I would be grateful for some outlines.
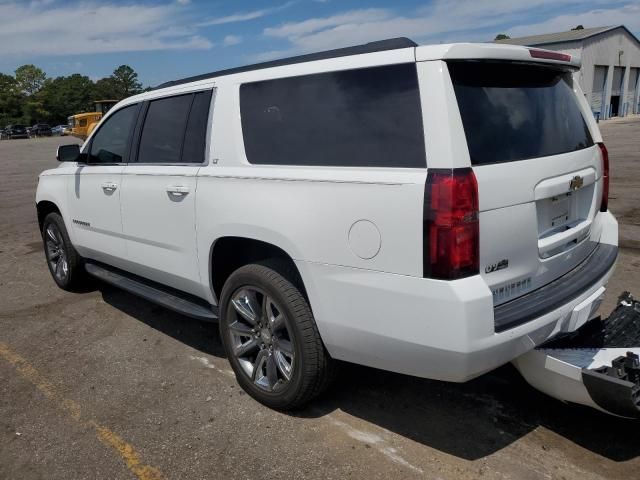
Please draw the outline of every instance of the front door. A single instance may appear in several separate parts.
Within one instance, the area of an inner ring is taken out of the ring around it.
[[[133,105],[122,108],[108,117],[85,149],[87,154],[87,164],[79,164],[72,182],[68,183],[69,212],[78,250],[83,256],[117,265],[125,256],[125,244],[122,233],[122,223],[120,207],[122,171],[126,163],[130,139],[138,111],[138,105]]]
[[[124,168],[122,186],[122,222],[127,248],[127,270],[144,277],[198,296],[203,295],[197,258],[195,211],[195,201],[198,171],[204,160],[211,91],[192,93],[152,100],[148,104],[136,154],[129,165]]]

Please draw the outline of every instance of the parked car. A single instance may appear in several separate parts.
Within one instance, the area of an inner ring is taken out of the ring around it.
[[[56,135],[61,136],[67,135],[68,125],[57,125],[51,129],[52,135]]]
[[[71,290],[82,284],[87,273],[178,312],[205,320],[219,320],[220,337],[239,384],[255,399],[273,408],[294,408],[311,400],[330,383],[336,359],[426,378],[462,383],[511,361],[558,334],[574,330],[594,316],[617,257],[617,222],[608,210],[608,155],[595,121],[573,75],[580,62],[557,52],[502,45],[464,44],[419,46],[407,39],[396,39],[173,81],[120,102],[107,113],[82,147],[69,144],[58,149],[59,168],[41,173],[36,199],[47,263],[57,286]]]
[[[47,136],[52,136],[52,131],[51,127],[47,124],[39,123],[41,124],[36,124],[31,127],[30,136],[34,137]]]
[[[0,135],[1,138],[7,139],[28,138],[28,134],[25,126],[17,124],[9,125],[4,129]]]

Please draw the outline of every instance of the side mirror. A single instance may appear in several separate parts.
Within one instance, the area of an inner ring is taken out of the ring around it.
[[[82,162],[86,161],[83,154],[80,153],[80,146],[76,144],[70,144],[68,145],[62,145],[57,148],[56,159],[61,162]]]

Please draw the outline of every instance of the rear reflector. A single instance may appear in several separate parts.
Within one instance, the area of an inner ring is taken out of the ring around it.
[[[451,280],[479,274],[479,240],[478,195],[477,181],[471,168],[461,168],[459,169],[430,169],[425,188],[423,234],[423,277],[430,278]]]
[[[534,58],[547,59],[567,62],[571,62],[571,55],[562,53],[543,50],[530,49],[529,52],[531,57]]]
[[[608,152],[604,144],[605,143],[598,143],[599,148],[600,146],[602,161],[602,172],[603,186],[601,203],[600,210],[602,212],[606,212],[608,209],[609,187],[609,161]]]

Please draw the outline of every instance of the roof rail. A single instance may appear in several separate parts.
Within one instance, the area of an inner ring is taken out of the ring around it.
[[[377,52],[411,47],[415,47],[418,45],[407,37],[399,37],[385,40],[370,42],[365,44],[286,58],[239,67],[212,72],[163,83],[152,90],[154,90],[221,76],[263,69],[281,66],[296,64],[353,55]]]

